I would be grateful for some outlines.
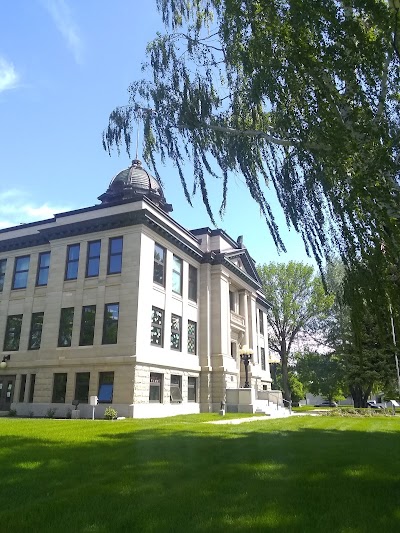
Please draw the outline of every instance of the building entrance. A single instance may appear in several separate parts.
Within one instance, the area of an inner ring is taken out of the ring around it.
[[[13,399],[15,380],[15,376],[0,376],[0,411],[8,411],[10,410]]]

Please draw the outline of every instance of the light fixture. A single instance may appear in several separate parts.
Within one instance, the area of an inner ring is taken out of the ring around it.
[[[250,385],[248,379],[248,367],[251,360],[252,359],[253,351],[247,344],[243,345],[239,351],[240,356],[243,362],[245,370],[245,381],[244,388],[250,388]]]
[[[11,356],[8,354],[9,355],[4,355],[0,364],[0,368],[3,369],[5,369],[7,366],[7,361],[9,361]]]

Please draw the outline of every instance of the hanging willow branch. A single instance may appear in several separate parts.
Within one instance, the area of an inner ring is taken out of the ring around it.
[[[130,85],[128,106],[117,108],[111,115],[103,140],[106,151],[124,145],[129,152],[132,126],[138,118],[141,107],[150,108],[154,111],[147,115],[144,136],[144,157],[159,176],[156,155],[174,162],[188,201],[191,190],[200,192],[209,214],[213,217],[208,195],[208,181],[222,176],[221,211],[225,209],[232,171],[240,173],[261,210],[278,249],[285,249],[268,200],[267,187],[274,187],[288,223],[300,233],[307,249],[321,266],[324,259],[338,253],[348,265],[363,261],[369,270],[384,271],[387,264],[397,264],[400,256],[400,188],[399,184],[400,130],[399,64],[398,39],[399,7],[385,0],[371,2],[322,0],[260,2],[235,0],[156,0],[168,33],[159,35],[148,46],[147,78]],[[189,184],[182,167],[190,160],[193,166],[193,183]],[[384,240],[387,254],[376,254]]]

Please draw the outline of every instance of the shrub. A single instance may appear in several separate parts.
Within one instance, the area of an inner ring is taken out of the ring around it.
[[[13,409],[10,409],[9,413],[8,414],[9,417],[16,417],[17,415],[17,410]]]
[[[71,409],[67,409],[66,415],[66,419],[71,419],[72,415],[72,411]]]
[[[55,412],[56,414],[56,409],[54,408],[49,408],[46,413],[46,417],[49,418],[54,418]]]
[[[339,407],[325,412],[323,416],[330,416],[353,417],[363,417],[386,416],[392,416],[392,411],[389,409],[382,409],[360,408],[346,408],[344,409]]]
[[[117,411],[113,408],[109,406],[105,409],[104,416],[104,418],[107,420],[111,420],[116,419],[118,415]]]

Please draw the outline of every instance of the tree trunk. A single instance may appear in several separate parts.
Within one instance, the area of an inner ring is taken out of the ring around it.
[[[284,399],[290,401],[291,399],[291,392],[289,384],[288,375],[288,354],[286,350],[286,346],[281,344],[281,353],[280,353],[282,373],[282,379],[283,395]]]
[[[362,386],[358,385],[354,386],[350,386],[350,390],[353,400],[355,409],[356,408],[363,408],[367,407],[367,401],[371,391],[371,386],[367,387],[367,389],[363,390]]]

